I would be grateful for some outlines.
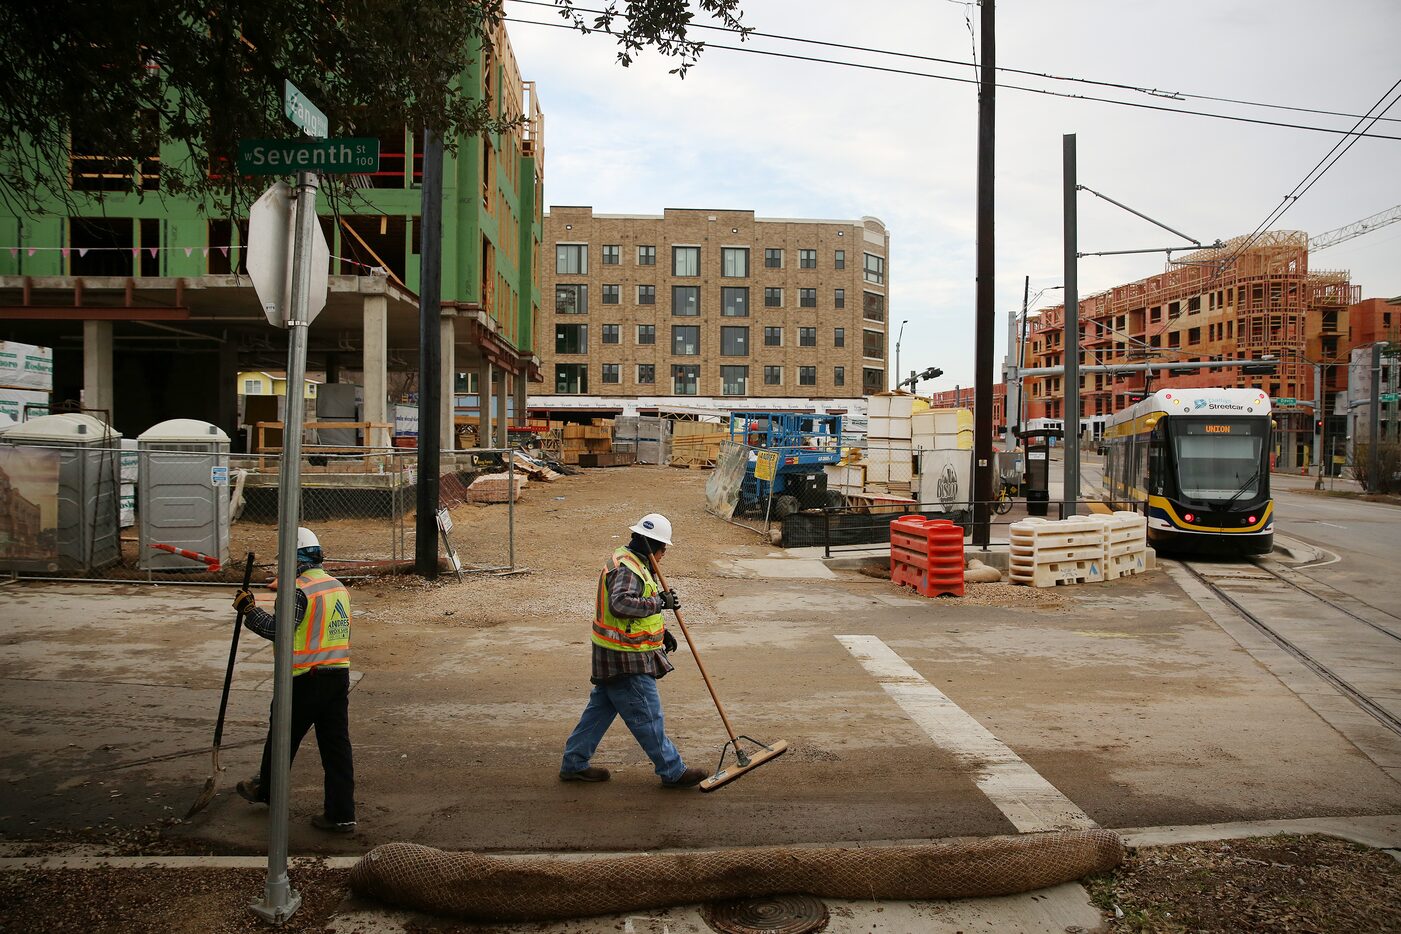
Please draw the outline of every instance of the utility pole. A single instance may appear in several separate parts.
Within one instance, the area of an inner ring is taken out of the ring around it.
[[[993,392],[995,325],[994,295],[995,119],[995,91],[996,85],[994,0],[981,0],[981,78],[979,84],[976,285],[974,524],[972,535],[973,546],[986,549],[990,543],[990,508],[994,497],[993,470]]]
[[[904,327],[908,323],[908,319],[902,320],[899,332],[897,338],[896,350],[895,367],[894,371],[898,381],[900,378],[900,353]],[[914,386],[911,384],[911,391],[914,392]],[[900,388],[898,382],[896,388]]]
[[[421,217],[420,338],[418,460],[418,481],[416,491],[415,572],[426,579],[435,579],[438,573],[438,513],[441,446],[440,406],[441,380],[441,280],[443,148],[441,138],[430,128],[423,133],[424,148],[421,191]]]
[[[1063,499],[1061,518],[1078,515],[1079,483],[1079,432],[1080,428],[1078,286],[1078,231],[1076,167],[1076,134],[1064,134],[1063,139],[1063,231],[1065,303],[1064,308],[1064,363],[1065,369],[1063,399],[1064,432]]]
[[[1369,427],[1369,451],[1368,486],[1371,491],[1379,491],[1382,487],[1380,480],[1380,397],[1382,378],[1381,358],[1383,345],[1381,341],[1374,341],[1372,345]]]
[[[1314,463],[1317,475],[1315,486],[1316,490],[1323,490],[1323,467],[1322,434],[1323,420],[1326,416],[1324,409],[1324,396],[1323,381],[1325,373],[1323,365],[1314,363],[1314,374],[1315,389],[1314,398]]]

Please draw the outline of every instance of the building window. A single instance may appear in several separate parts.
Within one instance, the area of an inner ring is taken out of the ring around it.
[[[783,268],[783,250],[780,248],[765,248],[764,261],[766,268]]]
[[[748,366],[739,366],[728,365],[720,367],[722,386],[722,394],[729,396],[741,396],[747,393]]]
[[[1201,340],[1201,330],[1198,326],[1197,328],[1188,329],[1188,345],[1200,344]]]
[[[639,285],[637,288],[637,304],[642,305],[654,305],[656,297],[656,287],[653,285]]]
[[[877,368],[863,368],[863,393],[868,395],[882,392],[885,388],[885,373],[883,369]]]
[[[721,249],[722,257],[722,277],[749,277],[749,248],[725,247]]]
[[[587,353],[587,325],[569,325],[561,324],[556,326],[555,349],[556,354],[582,354]]]
[[[655,364],[637,364],[637,383],[650,385],[655,383]]]
[[[696,316],[700,315],[699,298],[699,286],[672,286],[672,316]]]
[[[833,378],[835,386],[840,387],[845,385],[845,368],[842,366],[836,366],[834,369],[834,374]]]
[[[607,384],[620,384],[620,364],[602,364],[602,383]]]
[[[636,343],[640,345],[655,345],[655,325],[646,325],[638,324],[636,331]]]
[[[583,364],[557,364],[555,368],[556,372],[555,389],[556,394],[580,394],[587,393],[587,366]]]
[[[845,346],[845,329],[840,327],[834,329],[834,347],[840,348]]]
[[[620,344],[620,324],[602,324],[602,343],[607,344]]]
[[[749,327],[721,327],[721,356],[748,356],[748,349]]]
[[[815,347],[817,344],[816,334],[818,330],[814,327],[799,327],[800,346],[809,347]]]
[[[615,305],[620,303],[620,286],[616,284],[604,284],[602,287],[602,303],[606,305]]]
[[[637,246],[637,261],[639,266],[655,266],[656,262],[656,247],[651,245]]]
[[[817,251],[814,249],[799,249],[800,268],[805,269],[815,269],[817,266]]]
[[[722,287],[722,316],[745,317],[749,315],[748,306],[749,289],[745,287]]]
[[[556,244],[556,274],[587,274],[587,244]]]
[[[672,251],[672,274],[676,276],[694,277],[699,276],[700,256],[700,246],[673,246]]]
[[[886,342],[884,332],[871,330],[863,330],[863,355],[872,358],[884,359]]]
[[[876,284],[885,284],[885,259],[874,254],[864,253],[864,280]]]
[[[845,268],[845,251],[841,249],[835,250],[834,269],[841,270]]]
[[[699,355],[699,326],[672,326],[672,355]]]
[[[883,294],[866,291],[863,294],[863,317],[868,320],[877,321],[885,321],[886,300]]]
[[[782,366],[764,366],[764,385],[782,385]]]
[[[816,386],[816,366],[799,366],[799,385],[806,386]]]
[[[817,290],[814,288],[803,288],[799,290],[800,296],[800,307],[810,307],[815,308],[817,305]]]
[[[699,365],[672,365],[673,395],[698,395]]]
[[[845,290],[841,288],[837,288],[834,292],[834,308],[839,309],[843,309],[845,306]]]
[[[244,382],[244,395],[254,395],[261,394],[262,385],[260,380],[256,379],[246,379]]]
[[[604,265],[618,265],[620,262],[620,245],[604,245],[602,248],[602,261]]]
[[[575,285],[556,285],[556,294],[555,305],[556,313],[570,315],[587,313],[587,286],[580,284]]]
[[[764,301],[765,307],[782,307],[783,301],[783,288],[769,287],[764,288]]]
[[[763,332],[764,336],[764,346],[782,346],[782,327],[765,327]]]

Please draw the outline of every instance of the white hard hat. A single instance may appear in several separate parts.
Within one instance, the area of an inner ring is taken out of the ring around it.
[[[662,543],[668,546],[672,545],[672,528],[670,522],[664,515],[653,513],[645,516],[635,525],[630,528],[631,531],[645,537]]]
[[[297,549],[313,547],[319,548],[320,544],[316,535],[311,531],[304,527],[299,527],[297,531],[297,536],[296,545]]]

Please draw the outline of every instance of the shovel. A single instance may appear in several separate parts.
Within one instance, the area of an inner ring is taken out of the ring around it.
[[[241,610],[237,612],[213,740],[212,751],[212,771],[201,792],[185,816],[187,820],[207,806],[212,800],[215,794],[217,777],[221,769],[219,762],[219,755],[231,682],[244,614]],[[246,590],[250,585],[254,562],[254,553],[249,552],[247,556],[242,588]]]

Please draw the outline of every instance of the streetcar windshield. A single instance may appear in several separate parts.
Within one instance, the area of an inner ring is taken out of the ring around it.
[[[1267,441],[1268,421],[1264,419],[1218,418],[1177,418],[1172,420],[1171,434],[1173,441],[1180,491],[1183,496],[1203,500],[1248,500],[1258,495],[1264,484],[1262,452]]]

